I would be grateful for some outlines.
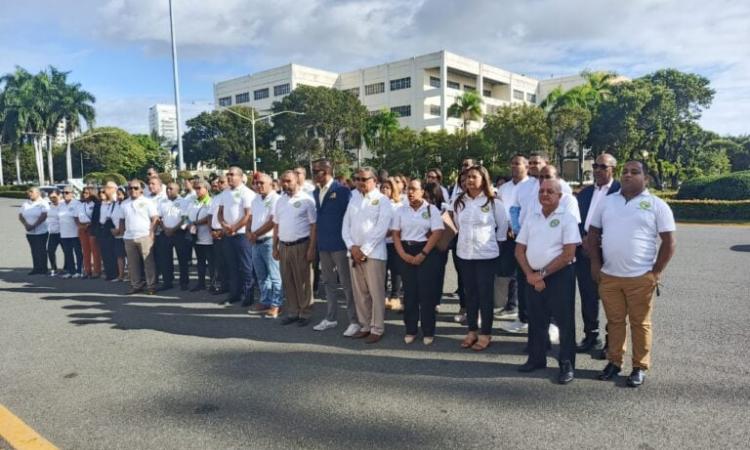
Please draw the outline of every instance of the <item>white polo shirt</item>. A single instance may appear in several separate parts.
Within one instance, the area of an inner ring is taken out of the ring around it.
[[[511,180],[505,183],[496,191],[498,197],[503,203],[506,209],[506,213],[510,218],[510,208],[515,205],[518,206],[517,203],[518,192],[522,185],[532,182],[536,179],[527,176],[527,177],[521,180],[517,183],[515,183]]]
[[[20,213],[28,224],[33,224],[37,222],[41,216],[43,214],[47,213],[49,209],[48,203],[40,197],[35,201],[27,200],[20,206]],[[33,235],[39,235],[48,233],[47,219],[29,231],[26,231],[26,234]]]
[[[528,246],[526,250],[526,257],[532,269],[538,271],[545,267],[562,253],[564,244],[578,244],[582,242],[578,226],[578,220],[571,213],[561,206],[546,218],[540,210],[529,215],[515,242]]]
[[[121,207],[121,203],[116,203],[111,215],[112,220],[115,227],[118,228],[121,220],[124,219],[123,212]],[[118,234],[120,235],[115,236],[115,239],[123,239],[123,234]]]
[[[267,223],[269,219],[273,214],[280,196],[275,191],[271,191],[264,199],[261,195],[256,195],[256,196],[252,203],[252,213],[251,232],[255,232],[262,226]],[[272,227],[268,232],[260,236],[256,238],[263,238],[272,237],[273,233]]]
[[[405,201],[393,202],[393,201],[389,199],[391,202],[392,210],[393,216],[392,214],[391,224],[388,229],[392,229],[393,221],[396,215],[398,210],[403,206],[407,204],[408,204],[408,200],[404,202]],[[393,240],[391,236],[386,236],[386,244],[393,244]]]
[[[576,219],[577,223],[581,223],[580,210],[576,198],[570,194],[563,193],[560,200],[559,207],[572,215]],[[521,209],[520,214],[519,221],[522,225],[532,214],[539,213],[543,210],[537,194],[537,197],[532,202],[528,203]]]
[[[652,270],[657,257],[659,233],[675,231],[676,227],[671,209],[664,201],[644,190],[641,194],[627,201],[620,191],[605,197],[595,212],[590,225],[602,229],[602,243],[603,263],[602,272],[612,276],[623,277],[639,277]]]
[[[242,184],[236,188],[223,191],[218,198],[219,206],[223,206],[223,217],[225,222],[231,225],[238,223],[245,216],[245,211],[251,209],[252,203],[257,194],[250,189],[246,185]],[[246,231],[246,226],[235,231],[239,234],[244,234]],[[216,214],[218,217],[218,208]]]
[[[159,203],[157,209],[163,225],[167,228],[174,228],[181,224],[183,218],[182,199],[177,198],[173,201],[168,199]]]
[[[210,213],[212,206],[211,198],[208,198],[204,203],[194,198],[189,207],[187,212],[188,220],[193,224],[198,221],[206,218]],[[211,233],[211,227],[210,223],[200,225],[196,225],[196,244],[201,245],[209,245],[213,243],[213,239]],[[184,198],[182,202],[186,202]]]
[[[434,206],[423,200],[419,208],[415,210],[407,203],[403,205],[395,211],[391,226],[391,230],[395,230],[400,231],[400,236],[402,241],[410,241],[425,242],[429,239],[427,234],[432,231],[443,230],[444,226],[440,211]]]
[[[59,214],[59,210],[60,202],[56,205],[49,203],[49,209],[47,212],[47,217],[46,221],[48,228],[50,234],[60,234]]]
[[[80,202],[74,199],[67,203],[64,201],[60,202],[58,213],[58,217],[60,230],[60,237],[64,239],[69,238],[78,238],[78,227],[75,221],[78,217],[79,207]]]
[[[598,186],[594,185],[593,190],[592,196],[587,216],[584,225],[584,230],[588,232],[591,222],[598,205],[599,205],[606,196],[614,181],[612,178],[607,184],[602,186]]]
[[[277,199],[273,213],[273,223],[278,225],[278,236],[280,241],[285,242],[293,242],[304,238],[310,236],[310,225],[316,223],[317,213],[314,198],[309,194],[301,189],[291,197],[285,193]]]
[[[79,202],[78,217],[80,224],[89,224],[92,220],[95,203],[94,201],[87,201],[85,202]]]
[[[141,196],[137,199],[127,199],[120,204],[122,215],[125,221],[125,226],[124,239],[136,239],[150,236],[151,219],[159,215],[157,210],[156,203],[150,199]]]
[[[348,250],[353,246],[359,246],[362,252],[369,258],[383,261],[387,260],[387,252],[385,240],[385,236],[390,226],[393,213],[391,200],[375,189],[364,195],[358,191],[354,190],[343,219],[342,237]]]
[[[458,229],[457,246],[456,253],[458,257],[468,260],[484,260],[499,257],[499,249],[498,242],[506,240],[508,228],[508,218],[505,212],[505,208],[501,201],[495,198],[490,203],[483,192],[472,199],[468,194],[463,197],[463,207],[454,208],[454,220]]]
[[[101,202],[99,222],[102,225],[106,224],[107,220],[111,219],[112,213],[115,209],[116,201],[110,201],[106,202]]]

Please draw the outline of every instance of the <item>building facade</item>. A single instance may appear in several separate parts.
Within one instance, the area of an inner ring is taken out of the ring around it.
[[[514,104],[538,104],[557,86],[568,89],[585,81],[579,76],[539,80],[445,51],[423,55],[343,73],[338,73],[292,64],[214,84],[214,103],[217,108],[239,105],[253,107],[261,114],[270,111],[273,103],[280,100],[299,85],[322,86],[348,91],[359,98],[372,114],[384,109],[398,113],[401,126],[418,130],[438,131],[442,129],[452,132],[464,126],[461,118],[448,116],[448,109],[465,91],[478,92],[483,100],[483,115],[492,115],[500,106]],[[483,120],[469,122],[470,132],[483,128]]]
[[[163,138],[165,140],[164,144],[170,146],[175,145],[177,141],[177,127],[175,106],[171,104],[155,104],[149,108],[149,129],[151,133]]]

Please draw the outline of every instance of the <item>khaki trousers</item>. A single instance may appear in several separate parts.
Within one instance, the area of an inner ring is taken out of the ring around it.
[[[640,368],[646,370],[650,369],[650,356],[652,345],[652,326],[651,317],[653,306],[653,294],[656,287],[656,280],[653,273],[649,272],[639,277],[616,277],[602,273],[599,286],[599,292],[607,318],[608,348],[607,352],[609,361],[622,368],[627,336],[626,318],[630,323],[633,352],[632,364],[634,368]]]
[[[365,262],[356,264],[352,269],[352,286],[358,319],[363,331],[378,335],[382,335],[384,331],[385,307],[385,283],[386,261],[367,258]]]
[[[128,264],[128,270],[132,289],[142,289],[146,287],[149,289],[156,289],[156,268],[154,250],[155,250],[153,238],[148,236],[135,239],[124,239],[124,243]],[[145,274],[145,287],[142,275],[143,271]]]
[[[312,303],[312,267],[310,262],[308,262],[306,257],[309,241],[306,241],[301,243],[289,246],[279,243],[280,264],[282,287],[286,300],[287,316],[309,319],[311,315]]]

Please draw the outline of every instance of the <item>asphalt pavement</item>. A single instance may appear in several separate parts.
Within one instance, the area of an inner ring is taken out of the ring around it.
[[[575,382],[566,386],[556,385],[557,365],[550,356],[547,370],[525,375],[515,370],[524,360],[525,337],[497,334],[489,350],[479,353],[458,348],[465,330],[450,320],[457,307],[455,298],[445,298],[434,346],[404,345],[402,316],[389,312],[384,340],[374,346],[341,337],[342,328],[317,333],[310,327],[281,327],[277,321],[249,316],[242,307],[216,305],[217,297],[174,290],[157,296],[124,296],[127,285],[96,280],[65,280],[43,276],[27,276],[31,260],[16,210],[19,200],[0,199],[0,402],[51,442],[63,449],[252,449],[519,448],[750,448],[750,363],[747,356],[750,333],[750,227],[678,224],[676,256],[665,273],[654,315],[653,367],[643,388],[629,389],[622,378],[610,383],[594,379],[605,363],[579,354]],[[449,263],[445,292],[455,289],[455,274]],[[315,305],[313,324],[324,316],[324,303]]]

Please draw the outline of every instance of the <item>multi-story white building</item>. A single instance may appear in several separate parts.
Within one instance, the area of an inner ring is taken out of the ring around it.
[[[279,101],[299,85],[324,86],[352,92],[373,113],[385,109],[398,113],[401,125],[417,130],[437,131],[443,129],[451,132],[463,126],[462,119],[448,116],[448,109],[465,91],[479,92],[483,101],[482,107],[484,115],[493,114],[501,105],[516,104],[538,104],[557,86],[567,89],[584,82],[580,75],[540,80],[514,73],[474,60],[445,51],[432,53],[348,72],[338,73],[292,64],[213,84],[215,107],[243,105],[255,108],[262,114],[269,111],[275,101]],[[482,129],[483,120],[470,122],[470,131]]]
[[[167,145],[174,145],[177,141],[177,127],[175,106],[171,104],[155,104],[149,108],[149,128],[150,132],[164,138]]]

